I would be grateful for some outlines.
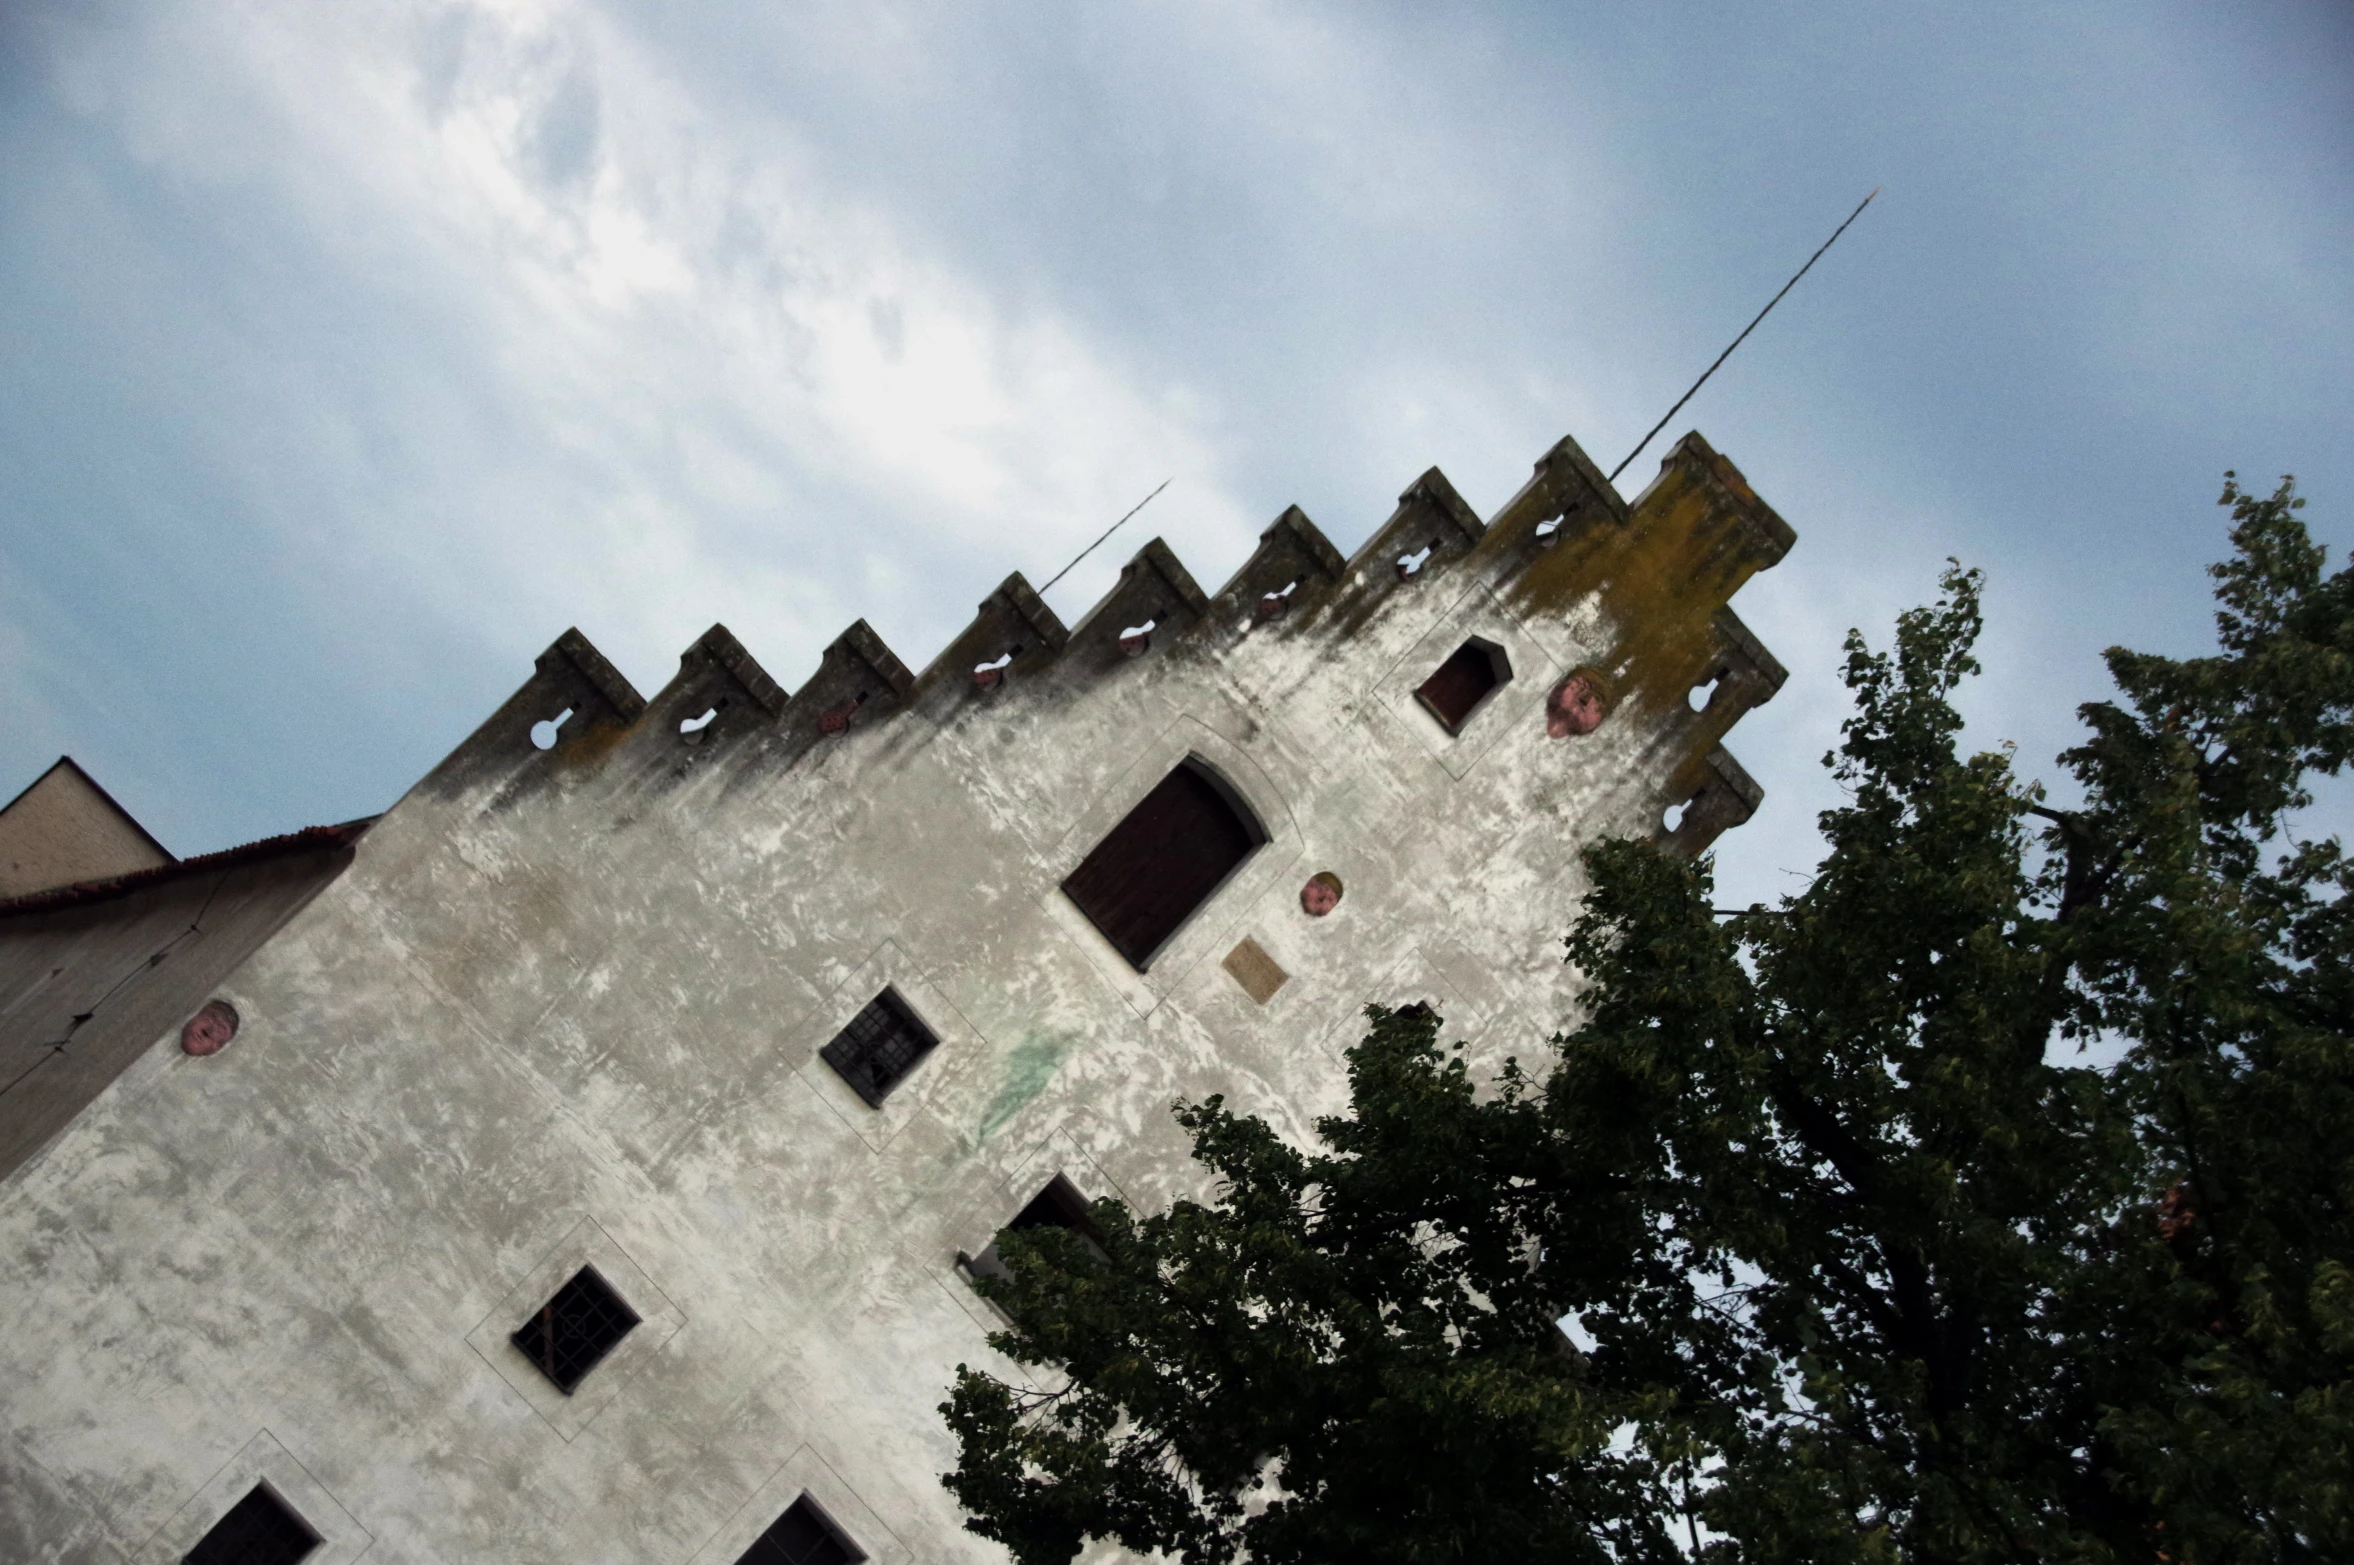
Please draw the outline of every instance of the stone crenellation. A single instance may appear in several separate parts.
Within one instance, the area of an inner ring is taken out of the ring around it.
[[[1490,525],[1483,525],[1440,470],[1431,467],[1400,495],[1396,511],[1346,560],[1298,506],[1287,507],[1262,534],[1257,548],[1215,596],[1206,595],[1162,539],[1143,544],[1102,599],[1068,630],[1018,571],[1008,577],[920,674],[913,674],[862,618],[823,651],[818,670],[798,692],[788,692],[719,624],[682,654],[678,675],[648,701],[574,628],[539,657],[536,675],[434,774],[446,780],[469,775],[490,756],[516,752],[515,736],[537,721],[574,711],[557,740],[558,761],[613,749],[617,731],[646,727],[659,747],[679,725],[713,713],[691,756],[665,757],[679,775],[744,742],[757,746],[742,765],[787,766],[828,738],[874,728],[911,709],[943,722],[975,700],[1021,700],[1071,677],[1112,677],[1142,656],[1215,657],[1253,633],[1325,638],[1341,647],[1394,593],[1440,593],[1472,572],[1536,604],[1574,590],[1633,597],[1600,563],[1623,560],[1644,527],[1687,527],[1679,542],[1704,544],[1688,584],[1676,583],[1675,641],[1651,626],[1632,635],[1615,676],[1639,703],[1668,690],[1713,686],[1704,711],[1674,725],[1696,739],[1666,788],[1692,809],[1663,839],[1688,856],[1755,812],[1763,791],[1714,740],[1782,685],[1787,673],[1725,603],[1743,578],[1778,561],[1796,535],[1695,432],[1662,459],[1660,480],[1633,503],[1622,501],[1572,439],[1560,441]],[[1142,646],[1121,646],[1129,629],[1150,625]],[[973,672],[1000,658],[1005,665],[984,683]]]

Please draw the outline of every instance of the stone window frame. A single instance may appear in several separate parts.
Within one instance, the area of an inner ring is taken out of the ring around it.
[[[1490,637],[1471,635],[1427,674],[1416,692],[1419,704],[1453,737],[1458,737],[1517,677],[1508,652]],[[1485,668],[1486,682],[1458,717],[1449,717],[1432,690],[1441,674],[1468,658]]]
[[[303,1558],[302,1565],[348,1565],[372,1546],[375,1537],[346,1510],[332,1493],[264,1426],[147,1539],[134,1556],[139,1565],[177,1565],[231,1509],[258,1484],[265,1485],[319,1537],[321,1543]]]
[[[733,1565],[786,1509],[805,1494],[865,1555],[864,1565],[913,1565],[914,1555],[908,1544],[892,1531],[812,1443],[802,1442],[712,1533],[690,1559],[687,1565]]]
[[[1067,1168],[1058,1167],[1001,1224],[981,1250],[974,1253],[959,1251],[954,1264],[968,1280],[1009,1275],[1007,1266],[997,1252],[997,1241],[1015,1228],[1021,1217],[1037,1206],[1079,1208],[1070,1213],[1074,1220],[1064,1223],[1051,1214],[1031,1227],[1052,1226],[1078,1235],[1099,1258],[1104,1257],[1101,1233],[1091,1219],[1082,1214],[1096,1199],[1070,1178]]]
[[[1543,739],[1541,710],[1546,696],[1570,670],[1530,628],[1491,594],[1477,594],[1444,614],[1375,683],[1371,705],[1384,711],[1402,738],[1430,756],[1456,780],[1462,780],[1515,725],[1538,724],[1534,737]],[[1450,733],[1417,695],[1424,681],[1467,642],[1477,640],[1499,649],[1509,662],[1513,676],[1483,698],[1456,732]]]
[[[953,1208],[945,1221],[932,1231],[936,1249],[934,1275],[959,1306],[986,1332],[1004,1329],[1012,1319],[979,1295],[966,1268],[956,1263],[959,1252],[974,1258],[992,1243],[1007,1221],[1059,1174],[1091,1201],[1109,1197],[1141,1211],[1139,1200],[1082,1143],[1069,1119],[1014,1145],[1019,1151],[975,1178],[978,1190]]]
[[[568,1444],[609,1407],[685,1323],[685,1315],[597,1220],[584,1216],[524,1274],[466,1337],[467,1344]],[[585,1266],[593,1267],[606,1284],[639,1316],[639,1322],[566,1394],[511,1339],[511,1333]]]
[[[939,1035],[893,985],[885,984],[819,1051],[819,1059],[834,1069],[871,1108],[879,1109],[902,1083],[910,1080],[941,1044]],[[912,1045],[912,1051],[887,1079],[879,1079],[876,1063],[878,1055],[886,1055],[891,1042]],[[879,1019],[873,1030],[883,1035],[852,1038],[852,1029],[867,1023],[871,1014]],[[851,1072],[863,1069],[871,1090],[862,1090]]]
[[[1140,1018],[1147,1015],[1180,989],[1202,963],[1223,957],[1261,899],[1275,887],[1290,895],[1287,878],[1304,851],[1303,835],[1288,802],[1290,791],[1279,788],[1259,760],[1196,716],[1181,716],[1135,753],[1134,759],[1086,805],[1049,852],[1047,883],[1038,902]],[[1266,839],[1157,950],[1149,970],[1139,973],[1061,889],[1061,883],[1173,768],[1190,759],[1210,769],[1256,818]]]
[[[793,1073],[874,1152],[882,1152],[943,1090],[994,1056],[982,1036],[895,939],[884,939],[868,957],[832,987],[821,1002],[793,1026],[803,1057]],[[939,1041],[877,1105],[870,1105],[822,1056],[821,1050],[884,989],[889,989]]]

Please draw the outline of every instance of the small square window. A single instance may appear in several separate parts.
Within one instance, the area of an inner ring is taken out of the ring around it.
[[[894,991],[885,988],[821,1051],[821,1057],[872,1107],[880,1107],[884,1098],[939,1043],[937,1038]]]
[[[854,1565],[868,1557],[846,1537],[806,1494],[795,1501],[739,1558],[735,1565]]]
[[[1452,734],[1459,733],[1472,715],[1499,688],[1513,678],[1510,663],[1502,648],[1476,636],[1465,643],[1435,670],[1416,691],[1417,700]]]
[[[593,1268],[584,1266],[529,1320],[511,1334],[511,1341],[562,1391],[569,1396],[582,1379],[641,1320]]]
[[[257,1484],[209,1530],[203,1539],[183,1559],[183,1565],[294,1565],[312,1552],[322,1539],[265,1485]]]

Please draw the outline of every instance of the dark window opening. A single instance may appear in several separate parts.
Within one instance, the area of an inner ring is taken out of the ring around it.
[[[209,1530],[203,1539],[183,1559],[183,1565],[294,1565],[312,1552],[322,1539],[289,1507],[264,1485],[258,1484]]]
[[[1266,839],[1266,833],[1230,790],[1197,762],[1189,760],[1172,771],[1103,840],[1062,884],[1063,891],[1132,966],[1142,971],[1175,932]]]
[[[937,1038],[893,990],[885,988],[821,1051],[821,1056],[869,1106],[879,1108],[887,1095],[939,1043]]]
[[[582,1379],[641,1320],[593,1268],[584,1266],[529,1320],[511,1334],[511,1341],[562,1391],[569,1396]]]
[[[1416,690],[1417,698],[1451,734],[1459,733],[1466,722],[1494,691],[1512,678],[1509,662],[1501,648],[1475,637],[1456,651]]]
[[[1003,1228],[1000,1233],[1050,1227],[1076,1233],[1096,1255],[1103,1256],[1102,1235],[1089,1214],[1090,1204],[1066,1176],[1058,1172]],[[969,1275],[1003,1277],[1009,1273],[994,1241],[977,1257],[959,1254],[956,1261]]]
[[[774,1522],[738,1559],[735,1565],[853,1565],[867,1558],[805,1493]]]
[[[1090,1204],[1065,1175],[1058,1173],[1005,1227],[1009,1232],[1050,1226],[1077,1233],[1100,1248],[1100,1234],[1090,1215]]]

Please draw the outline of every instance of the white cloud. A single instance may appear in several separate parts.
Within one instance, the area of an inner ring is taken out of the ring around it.
[[[457,621],[509,624],[526,644],[577,618],[643,678],[661,679],[672,650],[720,616],[789,680],[850,617],[872,613],[920,659],[959,628],[937,599],[970,600],[1017,564],[1040,576],[1156,481],[1181,479],[1154,519],[1236,553],[1251,529],[1224,490],[1200,395],[1139,386],[1115,355],[1045,308],[1008,305],[890,216],[830,187],[787,124],[714,121],[591,5],[549,4],[356,4],[142,13],[134,39],[89,34],[65,60],[70,99],[86,113],[113,117],[141,158],[196,187],[258,186],[380,297],[424,296],[419,315],[455,318],[442,368],[520,434],[506,450],[461,444],[443,454],[475,470],[445,470],[356,506],[340,549]],[[930,566],[941,549],[975,562],[975,573],[947,583]]]

